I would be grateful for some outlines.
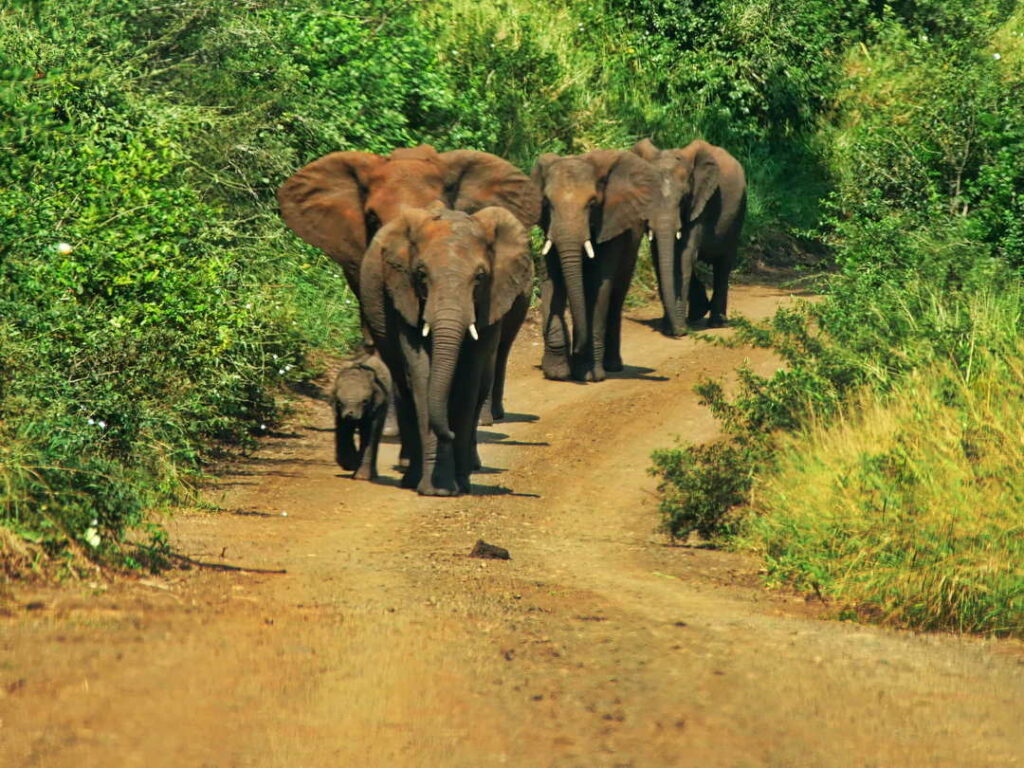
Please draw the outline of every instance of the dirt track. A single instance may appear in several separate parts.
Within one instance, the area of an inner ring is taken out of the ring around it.
[[[329,409],[317,400],[304,403],[292,435],[269,439],[261,453],[210,490],[209,499],[225,511],[183,513],[168,523],[177,547],[204,563],[287,570],[286,574],[195,569],[130,582],[19,592],[7,617],[0,617],[0,766],[54,766],[592,766],[865,767],[1024,766],[1024,658],[1020,645],[898,633],[816,619],[819,607],[758,588],[754,563],[739,556],[667,546],[658,534],[648,454],[675,433],[702,440],[714,436],[714,425],[691,391],[701,375],[725,375],[746,357],[762,372],[775,365],[767,354],[667,339],[640,322],[624,324],[626,371],[597,386],[547,382],[533,366],[540,356],[535,327],[528,328],[514,355],[507,402],[513,418],[483,432],[486,472],[474,477],[477,495],[455,499],[425,499],[397,488],[394,444],[382,448],[383,483],[374,485],[343,480],[332,460]],[[738,286],[732,295],[735,312],[764,317],[784,298],[774,289]],[[511,550],[509,563],[464,557],[480,537]]]

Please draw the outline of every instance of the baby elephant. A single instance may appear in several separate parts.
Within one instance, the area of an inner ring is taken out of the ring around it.
[[[372,355],[346,361],[338,373],[331,391],[331,400],[335,416],[336,461],[345,470],[354,470],[354,479],[371,480],[377,477],[376,465],[378,447],[386,418],[391,387],[391,378],[387,368],[378,356]],[[355,445],[355,431],[359,430],[359,449]]]

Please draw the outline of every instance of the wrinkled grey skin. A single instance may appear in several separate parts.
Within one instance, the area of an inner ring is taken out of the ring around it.
[[[470,215],[433,206],[430,210],[408,209],[378,231],[361,264],[360,289],[363,312],[377,349],[392,373],[398,397],[398,416],[403,448],[410,461],[401,483],[425,495],[450,496],[471,492],[470,473],[480,467],[476,449],[476,426],[494,379],[499,345],[507,330],[504,323],[521,324],[532,283],[532,265],[526,228],[503,208],[490,207]]]
[[[335,454],[337,463],[346,470],[354,471],[353,479],[372,480],[377,477],[377,454],[387,412],[391,388],[391,376],[384,362],[375,355],[364,356],[344,363],[338,372],[330,393],[330,399],[335,418]],[[358,430],[360,446],[356,447],[355,438]]]
[[[746,182],[742,166],[725,149],[697,140],[682,149],[659,150],[648,138],[634,145],[633,152],[647,161],[659,175],[659,186],[645,217],[652,236],[651,250],[665,314],[663,322],[664,331],[671,336],[685,336],[688,322],[696,322],[710,310],[709,328],[726,324],[729,275],[735,263],[740,234],[746,211]],[[697,258],[713,267],[713,294],[709,305],[704,287],[693,273]]]
[[[541,226],[551,244],[545,258],[548,276],[542,288],[545,346],[541,369],[547,378],[559,380],[603,381],[607,371],[620,371],[623,367],[620,345],[622,308],[634,270],[637,251],[644,228],[644,213],[652,198],[658,177],[648,164],[628,151],[598,150],[582,155],[562,157],[550,153],[540,156],[531,175],[542,193]],[[567,305],[572,319],[571,338],[564,317]],[[588,243],[594,254],[588,255]]]

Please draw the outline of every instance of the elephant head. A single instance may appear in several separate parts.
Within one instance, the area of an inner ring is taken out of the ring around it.
[[[489,206],[500,206],[506,209],[527,228],[536,223],[540,209],[539,194],[527,176],[505,160],[484,152],[461,150],[439,153],[428,144],[412,148],[395,149],[388,157],[357,151],[334,152],[314,161],[294,174],[277,190],[280,207],[285,223],[305,241],[321,249],[341,265],[352,288],[358,295],[359,265],[369,243],[378,229],[397,217],[404,208],[424,208],[437,201],[451,208],[472,213]]]
[[[421,345],[429,338],[431,351],[428,396],[429,424],[439,438],[453,440],[448,411],[453,376],[467,335],[475,342],[504,317],[517,297],[530,294],[533,271],[526,228],[505,208],[489,207],[470,215],[436,206],[431,209],[406,209],[380,230],[374,238],[362,264],[360,293],[365,315],[376,336],[387,335],[390,312]]]
[[[633,146],[633,152],[648,162],[658,172],[660,183],[645,215],[656,252],[660,289],[669,332],[677,336],[686,334],[686,305],[694,263],[700,244],[689,240],[689,235],[719,188],[720,169],[714,146],[702,141],[695,141],[683,149],[660,150],[647,138]],[[678,272],[675,265],[675,254],[681,253]]]
[[[573,354],[583,354],[590,334],[583,279],[583,257],[596,258],[595,247],[631,230],[639,236],[643,229],[644,213],[649,205],[656,185],[656,176],[644,161],[628,151],[597,150],[583,155],[564,157],[549,153],[541,156],[533,169],[532,178],[542,193],[540,224],[546,234],[544,256],[553,247],[557,249],[574,328]]]

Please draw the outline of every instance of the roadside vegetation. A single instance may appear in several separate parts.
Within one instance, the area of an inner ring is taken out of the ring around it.
[[[376,0],[171,0],[42,0],[0,3],[0,428],[0,561],[13,570],[48,560],[74,565],[89,559],[145,566],[164,546],[155,510],[189,497],[206,463],[220,451],[244,449],[281,419],[281,386],[315,375],[319,353],[345,351],[358,335],[355,305],[337,268],[282,227],[273,195],[280,181],[303,163],[337,148],[382,151],[423,142],[496,152],[528,170],[537,154],[627,146],[647,135],[663,146],[681,146],[698,135],[725,146],[747,167],[751,193],[746,239],[749,254],[826,254],[825,300],[781,313],[763,327],[740,323],[739,341],[774,347],[787,361],[786,371],[766,380],[746,372],[732,397],[711,381],[700,389],[730,437],[711,446],[679,446],[657,453],[665,530],[678,539],[691,533],[763,553],[771,580],[818,592],[846,612],[910,626],[1021,633],[1019,410],[1022,371],[1020,271],[1024,263],[1024,15],[1010,0],[904,2],[804,0],[782,6],[769,0],[424,1]]]
[[[837,266],[821,302],[783,311],[763,326],[740,323],[739,339],[775,349],[786,361],[785,370],[767,379],[742,371],[738,389],[729,397],[718,382],[705,382],[699,391],[724,425],[727,438],[711,446],[681,446],[656,453],[654,471],[661,477],[663,526],[676,539],[696,532],[719,544],[749,549],[764,556],[770,581],[817,593],[845,617],[860,616],[900,626],[1024,635],[1024,570],[1021,559],[1024,507],[1020,486],[1024,433],[1020,428],[1024,244],[1024,14],[1012,4],[934,2],[908,15],[895,3],[870,37],[849,48],[842,61],[843,80],[828,106],[807,127],[831,182],[819,231]]]

